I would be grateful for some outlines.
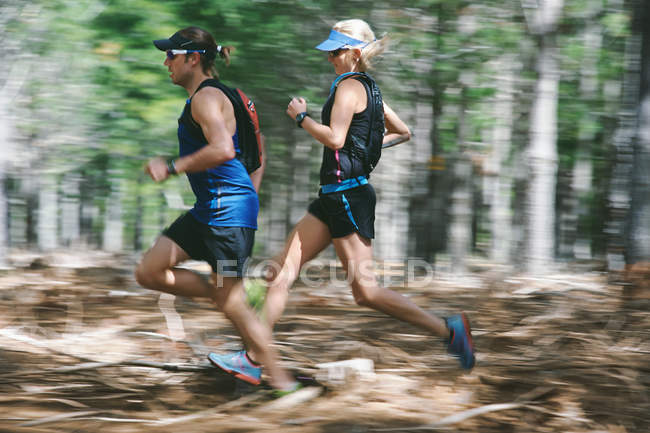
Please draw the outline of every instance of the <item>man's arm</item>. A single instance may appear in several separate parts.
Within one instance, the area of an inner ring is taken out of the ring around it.
[[[236,155],[232,138],[226,129],[226,125],[223,113],[223,108],[226,98],[218,89],[206,87],[195,94],[192,100],[192,115],[194,119],[201,127],[203,133],[207,140],[207,144],[195,152],[191,154],[175,159],[173,163],[177,174],[198,172],[215,167],[233,159]],[[153,158],[147,165],[145,170],[157,183],[166,179],[170,176],[166,160],[160,158]]]
[[[204,171],[222,164],[233,159],[236,155],[231,135],[227,132],[223,111],[223,107],[226,97],[218,89],[207,87],[198,92],[192,99],[192,117],[201,126],[203,134],[207,140],[207,144],[196,152],[182,157],[175,160],[176,170],[179,174],[185,172],[190,173]]]
[[[250,175],[251,180],[255,188],[256,192],[260,193],[259,192],[260,187],[266,164],[265,136],[261,134],[261,146],[262,146],[260,150],[261,154],[260,159],[261,157],[261,165],[254,171]]]

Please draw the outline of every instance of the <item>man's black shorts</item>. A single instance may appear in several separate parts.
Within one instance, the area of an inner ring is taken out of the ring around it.
[[[308,211],[328,226],[332,238],[340,238],[355,232],[368,239],[374,239],[374,226],[376,197],[374,189],[369,183],[364,185],[338,192],[326,193],[319,192],[319,198],[313,201],[308,207]]]
[[[188,212],[179,217],[176,221],[163,231],[163,235],[171,239],[185,251],[192,259],[205,261],[209,263],[215,273],[228,277],[243,277],[247,260],[251,255],[254,242],[255,230],[250,228],[242,227],[214,227],[200,223]]]

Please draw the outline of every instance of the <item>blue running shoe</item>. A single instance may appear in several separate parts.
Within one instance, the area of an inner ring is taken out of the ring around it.
[[[448,352],[453,355],[458,357],[462,368],[467,369],[472,369],[475,364],[475,359],[474,350],[469,322],[464,314],[458,314],[450,317],[446,319],[447,326],[450,332],[450,336],[448,342]]]
[[[240,351],[233,354],[228,354],[220,355],[213,353],[208,353],[208,360],[214,365],[244,381],[254,385],[259,385],[261,382],[261,376],[262,368],[253,364],[244,351]]]

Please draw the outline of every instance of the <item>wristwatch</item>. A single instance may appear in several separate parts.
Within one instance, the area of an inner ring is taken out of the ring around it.
[[[175,163],[173,158],[167,161],[167,170],[169,175],[176,175],[178,174],[176,168]]]
[[[302,128],[302,126],[301,125],[305,118],[306,117],[311,116],[306,112],[302,112],[298,114],[297,114],[295,119],[297,127]]]

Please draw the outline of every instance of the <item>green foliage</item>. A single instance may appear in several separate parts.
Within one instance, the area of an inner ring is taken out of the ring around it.
[[[621,12],[617,12],[615,13],[609,13],[603,16],[601,22],[604,28],[612,37],[619,38],[625,37],[629,35],[630,29],[630,18],[629,14]]]
[[[18,103],[20,131],[46,149],[38,163],[44,169],[55,167],[58,172],[81,171],[97,207],[103,208],[111,180],[118,174],[125,183],[125,211],[128,219],[136,218],[136,196],[143,195],[144,243],[161,228],[162,191],[169,187],[180,191],[188,205],[193,198],[185,183],[156,185],[140,178],[142,163],[154,155],[171,155],[177,151],[176,122],[188,94],[170,82],[162,53],[151,44],[154,39],[168,37],[183,26],[196,25],[211,31],[220,44],[236,46],[230,67],[218,63],[220,76],[226,83],[243,88],[256,102],[273,167],[266,173],[269,184],[288,184],[293,181],[288,165],[293,151],[294,125],[284,112],[292,95],[306,97],[310,111],[318,116],[334,74],[325,54],[312,48],[328,34],[331,25],[342,18],[359,17],[369,21],[380,37],[386,31],[392,40],[388,51],[373,74],[380,82],[386,100],[409,106],[415,101],[433,105],[437,151],[451,154],[460,150],[459,130],[465,131],[464,141],[481,142],[494,123],[494,114],[487,110],[500,92],[497,83],[500,72],[494,65],[505,61],[520,62],[515,93],[530,92],[537,77],[534,64],[537,40],[529,31],[520,3],[491,1],[472,3],[456,0],[400,0],[391,2],[341,1],[235,0],[223,2],[204,0],[120,0],[76,2],[61,0],[15,2],[26,11],[5,23],[3,38],[21,40],[23,50],[39,60]],[[610,7],[604,11],[598,1],[582,0],[567,3],[557,34],[562,78],[558,111],[558,149],[563,166],[571,167],[578,148],[588,142],[596,164],[607,159],[610,119],[615,118],[619,103],[605,92],[621,81],[625,39],[630,33],[630,13]],[[595,61],[597,89],[587,100],[580,87],[586,52],[583,34],[587,25],[596,25],[603,40]],[[518,98],[517,119],[528,119],[530,97],[525,95]],[[483,143],[474,152],[489,152],[491,143]],[[262,204],[266,203],[268,190],[262,192]],[[418,89],[428,89],[426,95],[417,95]],[[128,227],[126,235],[133,236],[133,229]],[[24,38],[7,38],[20,33]],[[596,193],[594,203],[603,198]]]

